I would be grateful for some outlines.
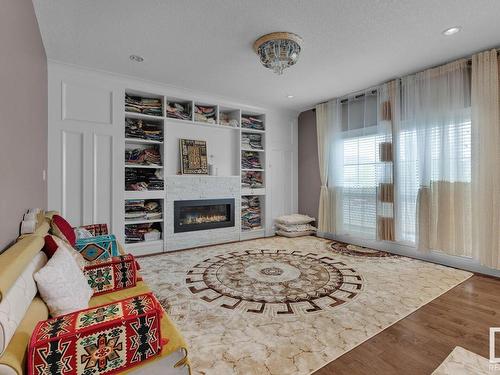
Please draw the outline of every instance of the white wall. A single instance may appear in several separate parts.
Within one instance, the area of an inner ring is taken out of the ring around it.
[[[122,240],[124,192],[123,158],[124,152],[124,89],[130,89],[173,96],[238,108],[243,110],[266,113],[267,135],[266,208],[266,234],[271,236],[273,218],[282,214],[295,212],[297,208],[297,119],[298,113],[270,108],[260,108],[208,94],[203,94],[112,73],[97,71],[75,66],[49,61],[48,68],[48,161],[48,208],[60,211],[74,225],[102,222],[109,223],[113,232]],[[177,139],[183,137],[207,139],[209,154],[213,154],[221,175],[238,175],[237,141],[231,148],[223,147],[236,137],[234,130],[217,130],[189,125],[184,128],[169,124],[166,130],[166,154],[167,174],[173,174],[177,166],[167,161],[178,157]]]

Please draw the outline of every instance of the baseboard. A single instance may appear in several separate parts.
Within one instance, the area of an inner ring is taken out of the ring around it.
[[[316,236],[323,238],[341,241],[354,244],[359,246],[363,246],[385,251],[399,255],[443,265],[489,276],[500,278],[500,270],[492,269],[481,265],[473,259],[449,255],[437,251],[421,252],[411,246],[385,241],[377,241],[361,239],[348,236],[336,236],[330,233],[318,232]]]

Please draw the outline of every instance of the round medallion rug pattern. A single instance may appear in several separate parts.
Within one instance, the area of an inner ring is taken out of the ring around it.
[[[220,307],[231,309],[237,308],[243,301],[257,303],[257,307],[245,308],[245,312],[262,314],[268,304],[279,305],[277,314],[296,314],[292,304],[303,303],[309,304],[303,311],[310,313],[337,307],[355,298],[362,290],[363,281],[361,276],[351,267],[340,261],[330,257],[313,253],[303,253],[299,251],[261,249],[232,252],[207,259],[193,267],[187,274],[186,282],[191,293],[199,295],[204,301],[217,304],[220,297],[224,296],[232,299],[234,303],[220,303]],[[318,305],[315,301],[326,297],[330,299],[331,303]],[[206,294],[210,291],[210,297]]]
[[[361,257],[368,257],[366,258],[375,257],[398,257],[398,255],[393,254],[383,251],[369,248],[336,241],[331,241],[333,242],[329,245],[334,252],[346,255]]]

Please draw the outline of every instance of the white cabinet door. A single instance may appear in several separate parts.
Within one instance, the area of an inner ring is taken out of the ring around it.
[[[73,79],[67,80],[62,76],[49,79],[49,127],[48,156],[49,160],[48,175],[48,209],[59,211],[72,224],[76,226],[93,223],[107,223],[112,231],[117,224],[119,207],[113,207],[119,203],[114,192],[123,190],[123,173],[120,174],[119,155],[123,156],[123,143],[120,138],[123,127],[118,122],[121,117],[119,109],[119,92],[83,81]]]

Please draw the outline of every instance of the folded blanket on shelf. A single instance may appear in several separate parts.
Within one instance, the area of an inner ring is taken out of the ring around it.
[[[263,150],[262,141],[262,137],[260,134],[256,134],[242,133],[241,143],[241,147],[247,149]]]
[[[195,111],[194,113],[195,117],[195,121],[210,123],[214,124],[216,121],[216,107],[205,106],[195,105]]]
[[[256,171],[244,171],[243,173],[242,171],[242,176],[241,180],[242,188],[263,188],[264,184],[263,183],[263,179],[262,172]]]
[[[139,220],[144,219],[148,220],[161,219],[162,217],[161,205],[158,201],[150,200],[142,200],[127,200],[125,203],[125,220]]]
[[[243,170],[244,169],[261,169],[262,167],[259,155],[257,152],[247,151],[243,151],[245,152],[242,152],[241,162]]]
[[[125,168],[125,189],[128,191],[158,190],[164,190],[164,185],[163,174],[161,170],[148,169],[136,168]]]
[[[263,120],[261,120],[252,116],[242,116],[241,120],[242,124],[242,128],[252,129],[259,130],[264,130],[264,125]]]
[[[184,120],[191,120],[191,115],[189,103],[169,102],[168,101],[166,109],[167,113],[167,117],[172,118],[174,118]]]
[[[147,140],[162,142],[163,140],[163,132],[160,125],[152,123],[149,123],[141,119],[125,118],[125,138],[133,138]]]
[[[144,148],[125,149],[125,162],[129,164],[152,165],[156,165],[161,166],[162,162],[161,161],[161,155],[158,147],[156,146]]]
[[[259,196],[243,196],[241,202],[241,224],[242,230],[253,230],[261,228],[261,212],[260,201]]]
[[[137,96],[133,96],[126,94],[125,99],[125,110],[128,112],[141,113],[149,115],[158,116],[162,116],[162,104],[160,99],[152,98],[145,98]]]

